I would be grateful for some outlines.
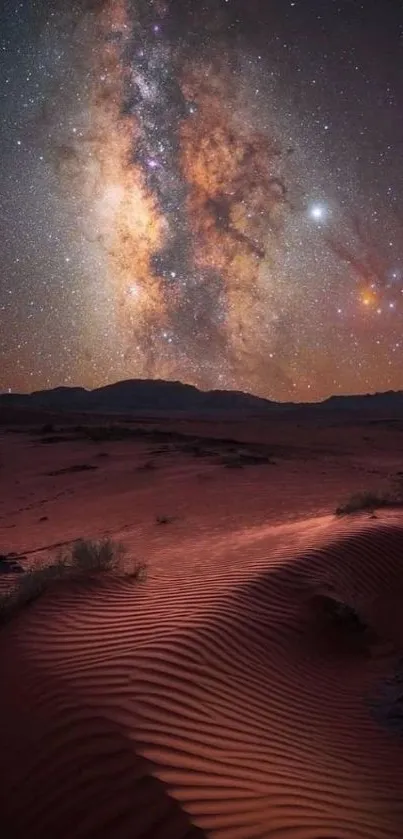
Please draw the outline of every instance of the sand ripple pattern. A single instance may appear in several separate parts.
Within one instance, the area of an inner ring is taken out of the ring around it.
[[[257,550],[243,551],[237,562],[217,563],[186,580],[186,556],[180,556],[162,576],[152,574],[144,585],[108,576],[101,584],[70,588],[45,598],[2,631],[0,642],[1,693],[0,698],[0,834],[8,839],[194,839],[403,839],[403,740],[383,722],[378,700],[376,715],[371,712],[371,698],[391,676],[403,653],[403,529],[397,521],[368,523],[342,523],[298,552],[260,542]],[[369,632],[351,636],[327,623],[319,604],[331,597],[353,608]]]

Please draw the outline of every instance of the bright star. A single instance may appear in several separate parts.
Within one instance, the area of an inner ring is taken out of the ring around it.
[[[313,204],[310,208],[309,213],[312,218],[318,221],[322,220],[325,217],[326,213],[326,209],[323,205],[319,204]]]

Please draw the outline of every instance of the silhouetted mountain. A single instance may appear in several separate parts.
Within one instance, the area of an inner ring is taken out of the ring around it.
[[[321,409],[356,411],[368,410],[376,412],[379,408],[381,410],[390,408],[395,413],[397,409],[403,409],[403,391],[387,391],[387,392],[371,394],[345,396],[341,395],[335,395],[330,397],[320,404]]]
[[[200,391],[196,387],[177,382],[154,380],[126,380],[92,390],[76,387],[59,387],[51,390],[37,391],[30,394],[0,394],[0,406],[17,407],[28,407],[32,409],[99,413],[164,412],[174,412],[181,411],[194,413],[230,411],[262,412],[277,407],[277,403],[267,401],[251,395],[232,391]]]
[[[403,416],[403,391],[349,396],[333,396],[320,403],[278,403],[240,392],[215,390],[204,392],[193,386],[173,381],[151,380],[125,380],[91,390],[79,387],[58,387],[50,390],[38,391],[28,394],[0,394],[0,407],[17,408],[28,408],[36,410],[112,414],[151,413],[160,412],[169,413],[184,412],[193,414],[218,413],[243,413],[264,414],[282,411],[290,412],[297,410],[306,414],[320,416],[331,412],[352,414],[356,412],[368,415]]]

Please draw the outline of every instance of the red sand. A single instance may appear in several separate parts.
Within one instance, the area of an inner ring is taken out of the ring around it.
[[[400,432],[377,427],[371,444],[361,440],[368,430],[300,428],[298,444],[291,427],[238,427],[243,440],[266,440],[277,449],[276,465],[250,466],[237,470],[175,450],[167,454],[150,454],[151,441],[92,444],[84,441],[34,446],[30,435],[4,434],[1,440],[2,479],[7,491],[0,508],[1,551],[25,552],[29,565],[53,552],[52,545],[79,537],[110,535],[125,542],[134,560],[146,561],[150,570],[145,584],[107,574],[100,583],[84,587],[73,584],[45,597],[2,630],[0,640],[0,778],[0,833],[9,839],[107,839],[178,839],[202,836],[238,839],[400,839],[403,835],[403,738],[376,718],[372,709],[381,682],[391,676],[403,654],[403,520],[393,511],[339,520],[332,515],[336,504],[355,490],[381,486],[399,469]],[[333,631],[318,608],[319,596],[330,596],[353,607],[373,633],[370,642]],[[49,476],[44,473],[83,463],[98,465],[98,470]],[[156,525],[156,515],[179,516],[172,524]],[[140,472],[137,467],[152,456],[157,469]],[[223,425],[214,432],[228,438],[236,432]]]

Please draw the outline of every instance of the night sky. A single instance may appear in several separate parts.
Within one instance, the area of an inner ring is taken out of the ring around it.
[[[0,228],[2,261],[0,279],[0,390],[25,391],[70,384],[94,387],[123,378],[176,378],[203,388],[240,389],[278,400],[318,400],[333,394],[403,389],[403,7],[399,0],[204,0],[80,0],[72,3],[3,0],[0,15],[0,151]]]

